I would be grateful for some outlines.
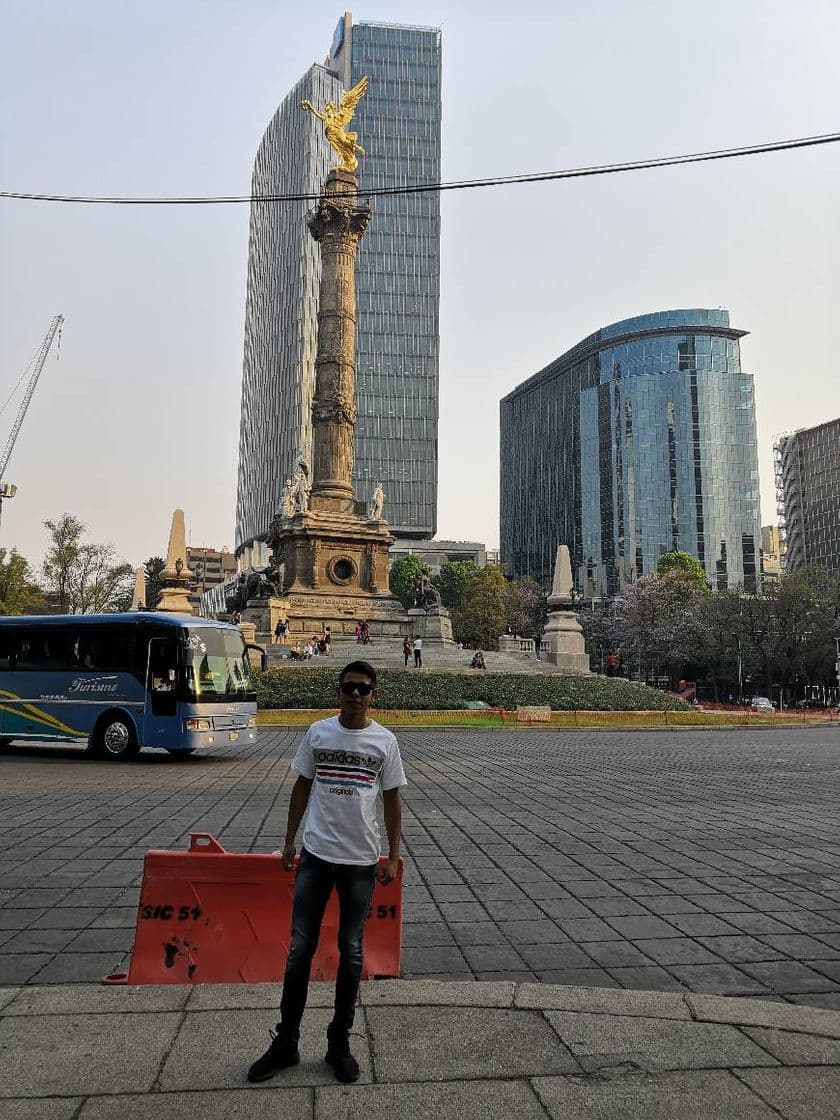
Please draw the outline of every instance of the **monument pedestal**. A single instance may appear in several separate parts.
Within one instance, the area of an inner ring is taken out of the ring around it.
[[[408,610],[409,629],[411,634],[421,637],[425,646],[454,646],[451,618],[447,609],[443,607],[437,607],[427,611],[421,608],[412,608]]]
[[[247,617],[253,617],[252,611],[270,612],[273,619],[284,617],[289,623],[289,636],[307,638],[329,626],[334,636],[354,635],[357,624],[367,620],[374,636],[401,636],[407,632],[405,611],[400,601],[388,591],[389,549],[394,540],[385,521],[364,518],[350,512],[307,510],[281,522],[271,540],[275,558],[284,565],[283,598],[248,602]]]
[[[572,611],[552,611],[549,617],[543,639],[548,645],[548,650],[543,654],[544,660],[562,670],[571,673],[590,674],[590,657],[586,654],[583,633],[575,615]]]

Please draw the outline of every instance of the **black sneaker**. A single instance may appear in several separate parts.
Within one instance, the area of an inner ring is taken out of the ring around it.
[[[336,1079],[347,1084],[358,1080],[360,1073],[359,1064],[350,1051],[348,1038],[341,1039],[328,1039],[328,1051],[325,1056],[325,1062],[333,1068]]]
[[[271,1031],[272,1040],[266,1052],[252,1064],[248,1071],[247,1080],[252,1083],[261,1082],[269,1079],[281,1070],[300,1063],[300,1056],[297,1044],[290,1041],[278,1033]]]

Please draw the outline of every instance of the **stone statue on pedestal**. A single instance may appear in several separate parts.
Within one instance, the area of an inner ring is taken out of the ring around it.
[[[380,482],[377,482],[370,505],[369,516],[371,520],[380,520],[382,517],[385,495]]]

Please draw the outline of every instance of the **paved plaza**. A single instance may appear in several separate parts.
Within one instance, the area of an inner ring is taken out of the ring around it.
[[[410,783],[405,793],[404,832],[406,870],[403,975],[409,979],[508,981],[747,996],[840,1009],[840,731],[827,727],[809,730],[684,732],[414,731],[399,734]],[[150,847],[183,848],[192,830],[212,831],[229,850],[271,851],[281,846],[290,784],[288,766],[299,731],[264,730],[257,746],[176,762],[165,754],[145,753],[136,765],[114,765],[82,758],[72,749],[10,747],[0,753],[0,985],[42,985],[93,982],[126,962],[132,941],[143,855]]]

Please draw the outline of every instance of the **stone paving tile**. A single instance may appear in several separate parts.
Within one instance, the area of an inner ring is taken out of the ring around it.
[[[773,1066],[777,1061],[732,1026],[707,1023],[684,1022],[635,1016],[577,1013],[550,1010],[545,1012],[546,1018],[585,1070],[590,1072],[627,1063],[649,1072],[742,1066]]]
[[[97,982],[104,976],[117,970],[122,958],[120,951],[105,953],[67,953],[55,956],[36,973],[32,980],[38,984],[47,984],[77,982]]]
[[[531,945],[518,945],[517,950],[528,967],[536,970],[563,969],[593,966],[593,960],[583,949],[568,942],[561,944]]]
[[[636,945],[620,940],[615,941],[593,942],[585,942],[585,952],[598,964],[607,968],[636,967],[644,967],[652,964],[652,960]]]
[[[9,929],[18,930],[26,928],[47,911],[43,909],[20,908],[11,906],[0,909],[0,929]]]
[[[545,1120],[545,1112],[528,1080],[521,1079],[505,1081],[464,1081],[430,1082],[397,1085],[379,1084],[368,1087],[324,1087],[315,1090],[315,1120],[347,1120],[351,1117],[364,1116],[366,1120],[413,1120],[417,1118],[434,1117],[438,1120],[484,1120],[491,1116],[529,1120]]]
[[[785,934],[783,935],[762,935],[761,940],[782,953],[794,958],[813,960],[840,960],[840,950],[835,949],[814,937],[804,934]]]
[[[185,985],[144,985],[135,987],[121,986],[71,985],[56,986],[19,988],[17,996],[2,1010],[4,1015],[45,1016],[79,1014],[174,1011],[184,1008],[191,993],[210,988],[194,989]],[[245,990],[239,985],[240,997]]]
[[[672,919],[672,915],[697,914],[706,917],[696,903],[675,895],[654,896],[647,896],[643,898],[644,907],[654,914],[666,917],[672,925],[676,925],[678,929],[683,929]]]
[[[75,1120],[81,1103],[79,1098],[24,1099],[20,1098],[8,1098],[0,1101],[0,1120]]]
[[[836,960],[832,960],[828,961],[820,959],[821,960],[809,960],[805,962],[809,967],[834,981],[840,986],[840,961]]]
[[[634,940],[634,944],[639,950],[655,963],[666,966],[682,964],[717,964],[721,959],[704,946],[689,938],[681,937],[673,938],[667,937]]]
[[[556,1037],[541,1013],[537,1011],[487,1008],[425,1008],[380,1007],[367,1009],[377,1081],[420,1080],[424,1079],[449,1080],[498,1076],[502,1072],[508,1077],[579,1072],[579,1067]]]
[[[299,1120],[303,1117],[312,1115],[313,1092],[311,1088],[278,1088],[262,1087],[211,1093],[203,1092],[170,1092],[165,1094],[104,1096],[90,1099],[85,1103],[77,1120],[148,1120],[152,1111],[162,1118],[177,1117],[199,1117],[203,1120],[230,1120],[241,1117],[250,1120]]]
[[[448,927],[456,943],[462,948],[471,945],[508,945],[507,939],[497,925],[491,921],[482,922],[453,923]]]
[[[462,951],[469,965],[474,972],[527,971],[526,963],[520,955],[510,946],[466,946]]]
[[[598,918],[585,918],[581,919],[561,918],[558,923],[563,933],[573,940],[579,942],[621,940],[621,935],[606,922]]]
[[[45,953],[54,954],[62,950],[79,935],[79,931],[75,930],[45,929],[28,929],[16,933],[4,943],[4,953]]]
[[[51,954],[10,954],[0,956],[0,985],[26,984],[51,960]]]
[[[740,966],[746,972],[757,980],[781,994],[788,993],[824,992],[840,990],[840,983],[829,979],[820,973],[796,960],[764,963],[746,963]]]
[[[761,1070],[753,1069],[738,1071],[738,1078],[755,1091],[786,1120],[837,1120],[837,1102],[840,1098],[840,1067],[828,1067],[823,1069],[807,1068],[803,1069],[791,1068]]]
[[[440,922],[421,923],[406,925],[403,930],[403,947],[426,946],[436,946],[455,945],[453,934],[447,926]]]
[[[785,1065],[794,1066],[817,1065],[833,1065],[840,1066],[840,1041],[817,1036],[767,1028],[751,1027],[744,1027],[742,1032]]]
[[[668,922],[684,934],[693,937],[699,937],[731,934],[736,936],[739,931],[737,927],[715,915],[700,913],[693,914],[668,914]]]
[[[650,994],[650,992],[594,990],[583,987],[554,987],[527,984],[517,988],[514,999],[515,1006],[533,1008],[619,1015],[639,1015],[643,1017],[689,1020],[691,1015],[688,1005],[679,995]]]
[[[606,966],[610,976],[617,981],[622,988],[660,992],[686,991],[685,986],[670,972],[661,967],[653,965],[624,967]]]
[[[0,1068],[0,1097],[67,1096],[85,1096],[89,1092],[150,1091],[163,1058],[175,1038],[180,1022],[180,1014],[176,1012],[138,1015],[133,1013],[117,1014],[50,1016],[6,1016],[0,1019],[0,1051],[5,1056]]]
[[[677,964],[669,966],[669,970],[680,983],[689,990],[713,994],[737,996],[762,996],[773,991],[768,985],[727,963],[717,964]]]
[[[759,940],[746,935],[734,936],[701,936],[696,939],[718,957],[733,963],[758,962],[780,960],[784,958],[783,954],[765,944],[765,940]]]
[[[533,1078],[531,1083],[552,1120],[591,1120],[595,1117],[617,1120],[707,1120],[711,1117],[744,1120],[771,1120],[779,1115],[728,1071],[705,1070],[697,1072],[682,1072],[651,1075],[636,1073],[600,1077],[594,1080],[573,1077]]]
[[[758,1026],[804,1032],[840,1040],[840,1017],[829,1010],[807,1006],[793,1008],[787,1004],[773,1004],[761,999],[734,999],[691,993],[687,993],[684,1000],[697,1020],[742,1025]]]
[[[602,988],[619,987],[618,981],[613,978],[607,970],[594,967],[545,970],[541,971],[537,970],[536,974],[540,981],[547,984],[570,986],[590,986]]]
[[[610,925],[621,935],[631,940],[665,938],[683,938],[681,932],[672,925],[658,917],[613,917],[608,920]]]
[[[270,1044],[269,1026],[272,1017],[249,1011],[225,1010],[190,1013],[187,1017],[161,1069],[158,1080],[163,1091],[188,1090],[241,1089],[248,1067]],[[323,1061],[326,1045],[326,1031],[333,1014],[328,1009],[307,1009],[302,1023],[300,1045],[301,1063],[283,1071],[283,1084],[293,1087],[334,1083],[332,1071]],[[360,1081],[365,1085],[372,1080],[370,1055],[364,1025],[364,1011],[359,1009],[351,1038],[351,1046],[361,1068]]]
[[[460,949],[455,946],[444,946],[440,947],[414,947],[404,949],[402,956],[403,974],[432,973],[460,974],[469,973],[469,967]]]
[[[745,933],[757,936],[765,934],[788,933],[794,932],[792,927],[780,920],[780,916],[770,915],[757,912],[733,914],[728,915],[726,919],[727,924],[740,930]]]
[[[793,930],[800,932],[820,935],[828,933],[840,934],[840,924],[833,915],[834,911],[783,911],[774,916],[786,925],[787,929],[767,932],[786,933]]]

